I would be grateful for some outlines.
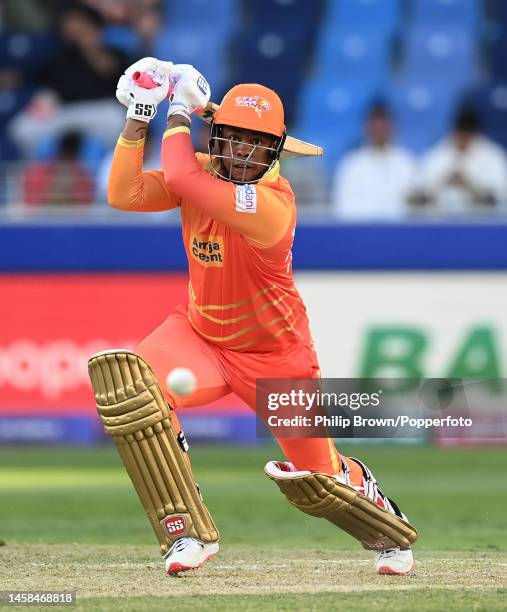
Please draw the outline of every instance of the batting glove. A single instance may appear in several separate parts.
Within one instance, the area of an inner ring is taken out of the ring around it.
[[[167,97],[169,89],[169,75],[173,65],[172,62],[164,62],[151,57],[147,57],[140,60],[128,68],[119,80],[116,92],[116,97],[122,104],[128,108],[127,117],[148,123],[156,114],[158,104]],[[141,87],[133,81],[132,75],[136,72],[148,74],[157,85],[153,89],[148,89]]]
[[[169,79],[173,88],[173,92],[170,98],[170,105],[168,113],[168,117],[179,114],[190,120],[192,113],[197,109],[205,108],[209,101],[211,93],[209,85],[203,75],[191,65],[180,64],[172,67]]]

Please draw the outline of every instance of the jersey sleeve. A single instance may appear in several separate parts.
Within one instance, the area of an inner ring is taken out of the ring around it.
[[[154,170],[143,172],[144,139],[136,141],[129,141],[120,136],[115,149],[108,184],[108,201],[112,207],[127,211],[148,212],[158,212],[172,209],[180,205],[181,198],[170,191],[166,184],[162,170]]]
[[[276,190],[264,185],[236,185],[213,176],[201,167],[196,158],[191,142],[189,129],[183,126],[166,130],[162,145],[162,163],[165,181],[169,189],[181,196],[185,202],[245,236],[255,247],[266,248],[273,246],[283,238],[291,223],[293,212],[293,197],[291,193]]]

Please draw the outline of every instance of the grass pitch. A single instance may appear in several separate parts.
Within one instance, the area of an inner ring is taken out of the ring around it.
[[[391,447],[343,448],[343,452],[361,457],[371,466],[385,491],[398,502],[420,531],[420,540],[415,548],[417,572],[408,578],[375,576],[371,569],[372,555],[326,521],[310,518],[291,507],[262,472],[264,461],[281,456],[278,450],[271,445],[250,449],[191,447],[191,454],[197,479],[221,532],[221,553],[199,571],[166,579],[153,534],[114,449],[0,449],[0,537],[7,545],[0,547],[0,590],[77,590],[78,610],[158,610],[170,607],[177,610],[386,610],[504,610],[507,593],[507,533],[505,516],[507,489],[501,485],[505,480],[507,456],[505,449],[448,449]]]

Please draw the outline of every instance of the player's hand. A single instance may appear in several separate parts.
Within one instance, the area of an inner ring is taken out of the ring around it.
[[[134,84],[132,77],[135,72],[141,72],[150,74],[154,79],[157,82],[161,85],[165,77],[169,77],[173,64],[172,62],[165,62],[152,57],[145,57],[131,65],[123,74],[118,83],[116,92],[116,96],[120,103],[128,108],[131,101],[130,93]]]
[[[150,57],[142,59],[130,66],[120,78],[117,86],[116,97],[122,104],[128,108],[127,117],[145,122],[149,122],[156,114],[158,104],[167,97],[169,89],[169,75],[173,66],[173,62],[166,62]],[[135,72],[140,72],[148,74],[158,86],[151,89],[142,88],[133,81],[132,77]]]
[[[127,118],[145,122],[147,123],[154,118],[157,112],[157,105],[167,97],[169,85],[167,82],[152,89],[145,89],[134,83],[129,93],[130,101],[127,112]]]
[[[182,115],[189,120],[192,113],[197,109],[204,108],[208,104],[211,94],[209,85],[203,75],[192,66],[185,64],[181,64],[172,66],[169,79],[172,86],[174,86],[168,113],[168,117],[178,114]]]

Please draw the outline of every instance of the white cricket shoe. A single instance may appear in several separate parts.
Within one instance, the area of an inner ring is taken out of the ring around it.
[[[166,575],[174,575],[185,571],[199,568],[209,559],[218,553],[219,549],[218,542],[205,544],[194,538],[189,537],[185,537],[177,540],[172,546],[165,558]]]
[[[377,574],[382,575],[397,575],[402,576],[407,575],[411,572],[415,565],[411,548],[403,550],[398,547],[381,551],[376,557],[374,563],[374,567]]]

